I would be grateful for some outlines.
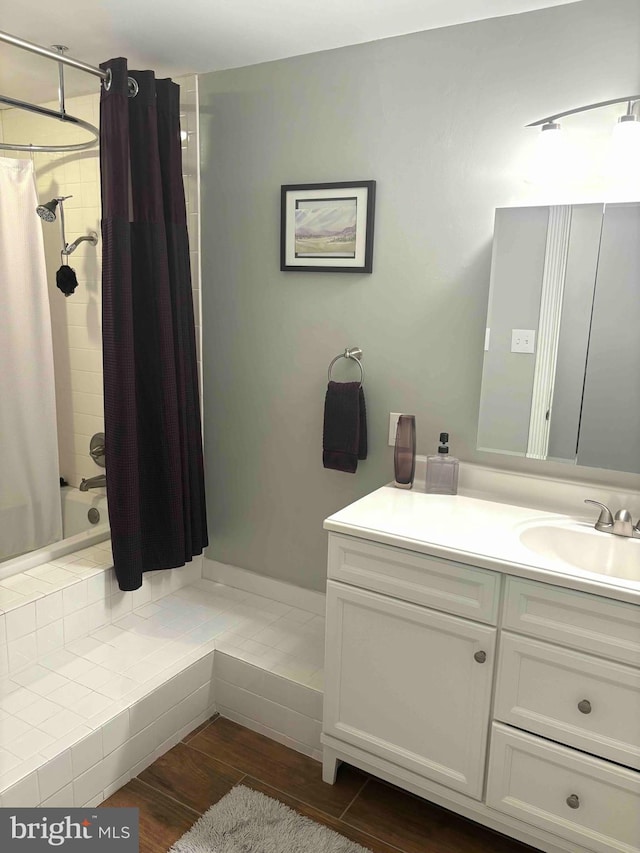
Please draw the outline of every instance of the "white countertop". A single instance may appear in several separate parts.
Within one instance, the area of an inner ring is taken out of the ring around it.
[[[585,509],[584,514],[569,515],[462,494],[447,496],[425,494],[422,483],[415,483],[413,490],[402,490],[390,485],[381,488],[332,515],[323,523],[326,530],[377,542],[560,586],[597,594],[623,601],[640,604],[640,539],[630,540],[593,530],[593,523],[597,515]],[[605,555],[611,570],[587,571],[557,556],[545,556],[524,546],[520,538],[522,533],[533,525],[572,527],[580,536],[597,537],[586,541]],[[623,549],[633,558],[624,571],[620,570],[616,555]]]

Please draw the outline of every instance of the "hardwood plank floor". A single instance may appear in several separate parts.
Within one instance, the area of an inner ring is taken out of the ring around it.
[[[340,768],[335,786],[322,783],[320,763],[219,716],[202,726],[102,804],[106,806],[130,806],[140,808],[140,853],[164,853],[209,808],[237,784],[241,784],[279,800],[300,813],[332,829],[375,853],[534,853],[532,849],[345,765]]]
[[[225,795],[244,777],[244,773],[220,762],[211,757],[184,744],[179,744],[156,761],[140,775],[139,779],[154,788],[183,803],[201,814]]]
[[[101,805],[108,807],[135,807],[139,809],[139,853],[165,853],[193,824],[200,815],[186,806],[167,797],[158,790],[134,779],[114,794]]]
[[[392,847],[375,837],[353,827],[339,819],[326,814],[292,797],[282,793],[261,782],[250,777],[245,777],[242,782],[243,785],[278,800],[299,813],[317,822],[322,824],[366,848],[374,853],[398,853],[398,847]]]
[[[378,780],[371,780],[341,818],[350,825],[377,836],[406,853],[488,853],[527,853],[531,848],[454,814],[427,801]]]
[[[223,718],[219,718],[188,743],[189,748],[199,750],[245,773],[330,815],[338,817],[354,798],[367,778],[364,773],[347,766],[343,767],[337,783],[331,786],[322,782],[319,762],[314,760],[263,736]]]

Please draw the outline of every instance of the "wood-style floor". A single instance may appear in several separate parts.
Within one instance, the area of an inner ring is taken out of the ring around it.
[[[331,828],[376,853],[532,853],[533,849],[491,831],[405,792],[399,790],[347,765],[341,765],[334,787],[321,782],[321,764],[316,761],[223,718],[216,718],[202,726],[104,802],[104,806],[136,807],[140,808],[140,853],[164,853],[213,804],[239,783],[271,796],[299,812]]]

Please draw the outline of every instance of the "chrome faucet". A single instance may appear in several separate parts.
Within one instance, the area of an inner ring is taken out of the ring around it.
[[[90,489],[95,488],[106,487],[106,474],[101,474],[95,476],[88,479],[83,478],[79,486],[79,491],[85,492]]]
[[[604,504],[594,500],[589,499],[585,499],[585,503],[599,506],[601,510],[599,517],[594,526],[596,530],[603,532],[628,538],[640,538],[640,521],[634,526],[630,512],[625,509],[618,510],[614,518],[609,508]]]

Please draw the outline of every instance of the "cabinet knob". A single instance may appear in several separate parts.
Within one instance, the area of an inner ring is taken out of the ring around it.
[[[486,660],[487,656],[485,651],[478,651],[474,654],[474,658],[476,662],[480,663],[484,663]]]
[[[590,714],[592,710],[591,704],[588,700],[584,699],[578,703],[578,709],[581,713],[586,714]]]
[[[578,809],[580,805],[579,795],[575,794],[571,794],[566,800],[567,805],[572,809]]]

